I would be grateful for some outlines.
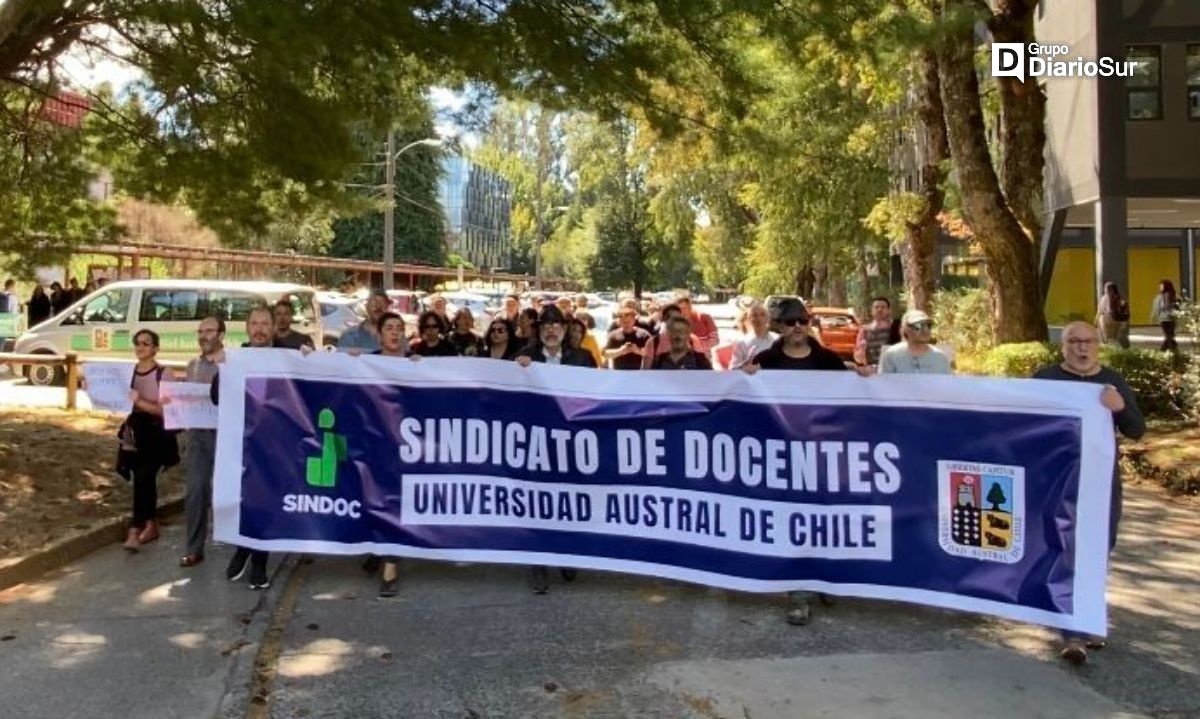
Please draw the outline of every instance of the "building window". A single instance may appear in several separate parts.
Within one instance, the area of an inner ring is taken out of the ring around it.
[[[1127,118],[1131,120],[1156,120],[1162,118],[1161,71],[1161,49],[1157,46],[1128,46],[1127,51],[1127,60],[1137,63],[1133,69],[1133,73],[1126,81],[1127,107]]]
[[[1187,76],[1188,110],[1190,119],[1200,120],[1200,44],[1188,44],[1187,49]]]

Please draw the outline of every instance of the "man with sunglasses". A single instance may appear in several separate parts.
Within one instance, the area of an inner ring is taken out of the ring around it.
[[[951,360],[942,350],[932,344],[932,333],[933,323],[927,314],[918,310],[910,310],[904,314],[902,321],[904,341],[887,348],[880,356],[878,374],[951,374]]]
[[[454,345],[442,337],[443,327],[438,314],[433,310],[427,310],[420,315],[418,320],[419,338],[410,346],[410,354],[427,357],[449,357],[458,356],[458,352]]]
[[[1034,375],[1034,379],[1085,382],[1101,385],[1100,403],[1112,413],[1114,427],[1120,434],[1135,440],[1143,436],[1146,428],[1144,419],[1132,390],[1122,375],[1111,368],[1101,365],[1099,358],[1100,334],[1095,327],[1085,322],[1072,322],[1063,329],[1062,363],[1041,368]],[[1063,660],[1078,666],[1087,661],[1087,649],[1101,649],[1107,644],[1103,639],[1086,637],[1064,630],[1061,635],[1064,642],[1060,655]],[[1114,548],[1123,507],[1123,494],[1118,452],[1114,452],[1111,480],[1109,535],[1109,552]]]
[[[742,366],[742,370],[748,374],[754,374],[761,369],[774,369],[847,371],[846,365],[838,355],[822,346],[811,334],[810,325],[812,318],[802,301],[797,298],[786,298],[774,307],[773,324],[780,336],[771,347],[758,353],[751,361]],[[788,594],[791,605],[787,614],[787,623],[798,626],[808,625],[811,620],[811,591],[793,591]],[[833,602],[828,596],[820,595],[821,600],[827,604]]]
[[[651,333],[637,325],[638,314],[634,302],[623,303],[617,315],[619,326],[611,331],[603,355],[613,369],[620,370],[637,370],[642,368],[645,348],[651,339]]]

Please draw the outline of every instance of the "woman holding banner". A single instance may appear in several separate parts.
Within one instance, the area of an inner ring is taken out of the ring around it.
[[[406,339],[405,322],[401,315],[391,312],[385,312],[379,319],[377,326],[380,343],[380,349],[372,354],[389,357],[403,358],[409,355]],[[399,575],[398,559],[392,557],[383,559],[380,580],[380,587],[378,595],[381,598],[391,598],[397,596]],[[373,555],[367,559],[363,568],[372,573],[379,562],[379,558]],[[413,355],[412,360],[419,360],[419,355]],[[423,313],[423,317],[433,313]]]
[[[159,336],[151,330],[141,330],[133,337],[137,360],[131,380],[130,398],[132,410],[118,432],[121,443],[118,455],[117,472],[133,484],[132,515],[124,547],[127,551],[136,552],[141,545],[156,540],[159,536],[157,521],[157,480],[161,470],[178,464],[180,458],[175,434],[165,429],[159,394],[160,383],[171,377],[156,360],[160,344]]]

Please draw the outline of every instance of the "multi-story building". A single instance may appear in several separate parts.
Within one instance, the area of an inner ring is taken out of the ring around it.
[[[479,269],[509,268],[511,249],[510,231],[511,193],[509,183],[495,172],[479,166],[458,155],[449,155],[443,161],[444,172],[439,188],[440,201],[445,213],[448,237],[453,250]]]
[[[1048,211],[1042,242],[1042,285],[1051,324],[1074,318],[1093,319],[1099,291],[1105,281],[1114,281],[1130,302],[1133,324],[1149,324],[1150,305],[1161,280],[1168,279],[1194,297],[1200,266],[1196,260],[1200,223],[1200,3],[1195,0],[1042,0],[1036,19],[1038,43],[1068,45],[1070,58],[1118,58],[1138,62],[1130,78],[1055,77],[1041,81],[1047,94],[1045,191]]]

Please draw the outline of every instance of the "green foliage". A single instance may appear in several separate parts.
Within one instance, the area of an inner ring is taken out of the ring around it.
[[[1141,411],[1148,416],[1163,417],[1178,417],[1190,398],[1186,396],[1185,372],[1190,360],[1180,355],[1139,348],[1125,349],[1109,345],[1101,347],[1100,364],[1111,368],[1123,376],[1135,394]]]
[[[1038,368],[1055,363],[1061,359],[1058,350],[1053,344],[1035,342],[1001,344],[988,351],[983,361],[983,370],[989,375],[1003,377],[1030,378]]]
[[[1184,365],[1181,377],[1180,394],[1186,417],[1193,422],[1200,422],[1200,354],[1194,344],[1190,351],[1183,359]],[[1175,314],[1178,330],[1181,334],[1200,339],[1200,304],[1190,301],[1184,301]]]
[[[73,246],[83,242],[94,242],[111,236],[115,231],[116,213],[110,205],[98,203],[88,198],[88,185],[96,174],[96,154],[90,122],[81,129],[61,127],[38,118],[42,107],[42,97],[25,89],[0,85],[0,175],[6,179],[0,186],[0,257],[8,258],[5,269],[21,276],[31,276],[36,266],[63,264]],[[4,117],[21,117],[22,123],[9,123]]]
[[[977,287],[937,292],[933,299],[933,317],[939,341],[949,344],[961,355],[972,356],[981,356],[993,347],[995,342],[991,319],[991,305],[986,291]]]

